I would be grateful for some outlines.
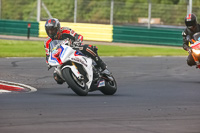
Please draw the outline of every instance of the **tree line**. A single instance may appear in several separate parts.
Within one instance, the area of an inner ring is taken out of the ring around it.
[[[138,18],[143,17],[148,18],[148,3],[151,2],[152,4],[152,18],[161,18],[161,24],[170,25],[184,25],[184,18],[187,13],[187,0],[114,0],[114,5],[113,18],[114,24],[133,24],[138,23]],[[78,0],[77,11],[77,22],[96,23],[109,24],[110,20],[110,16],[111,0]],[[1,19],[19,20],[30,21],[36,21],[37,11],[37,0],[1,0]],[[57,18],[61,21],[70,22],[74,22],[74,0],[61,0],[57,1],[53,0],[42,0],[43,4],[41,7],[41,20],[45,20],[49,18],[49,17],[44,7],[45,6],[51,14],[52,16]],[[198,0],[193,0],[193,11],[195,14],[199,14],[199,9],[200,1]]]

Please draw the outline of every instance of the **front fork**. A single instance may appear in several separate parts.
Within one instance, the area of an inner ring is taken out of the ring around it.
[[[61,67],[62,66],[59,66],[55,67],[54,73],[55,72],[65,81],[64,77],[62,76]]]
[[[62,72],[61,71],[63,66],[59,65],[60,66],[55,67],[54,73],[55,72],[64,80],[65,80],[63,76],[62,77]],[[74,62],[72,62],[72,66],[75,66],[76,70],[77,68]]]

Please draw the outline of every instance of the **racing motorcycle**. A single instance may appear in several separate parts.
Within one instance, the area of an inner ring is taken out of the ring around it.
[[[193,35],[193,39],[187,39],[191,41],[189,41],[189,46],[192,48],[189,52],[189,54],[190,52],[196,64],[196,68],[199,68],[200,70],[200,32],[198,32]]]
[[[72,89],[77,95],[81,96],[85,96],[90,92],[98,90],[102,92],[105,95],[114,95],[117,90],[117,85],[115,79],[112,74],[108,71],[107,73],[101,73],[101,68],[98,68],[95,62],[91,58],[84,55],[84,54],[77,50],[71,47],[72,45],[71,41],[69,39],[67,40],[53,40],[50,44],[50,52],[48,62],[50,67],[55,67],[55,71],[56,70],[58,75],[68,84],[68,87]]]

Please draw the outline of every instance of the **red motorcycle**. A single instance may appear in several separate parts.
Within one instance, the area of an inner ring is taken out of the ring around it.
[[[189,51],[189,54],[190,52],[196,64],[196,67],[200,69],[200,32],[198,32],[193,35],[193,39],[191,39],[190,43],[189,41],[190,44],[189,45],[192,49],[193,50]]]

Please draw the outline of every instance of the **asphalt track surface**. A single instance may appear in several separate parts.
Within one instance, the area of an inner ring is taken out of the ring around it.
[[[21,83],[37,88],[37,91],[32,93],[22,93],[0,94],[0,133],[87,133],[200,133],[200,70],[186,66],[186,57],[102,57],[107,64],[115,77],[118,84],[118,90],[116,94],[112,96],[105,96],[98,91],[89,93],[88,96],[83,97],[75,95],[70,89],[68,89],[66,84],[60,85],[56,84],[52,77],[53,69],[48,72],[44,58],[0,58],[0,80],[4,80]]]

